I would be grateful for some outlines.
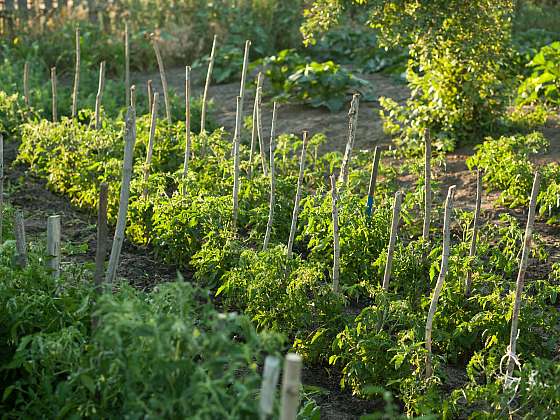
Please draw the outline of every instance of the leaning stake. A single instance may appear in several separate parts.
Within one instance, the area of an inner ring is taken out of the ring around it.
[[[275,186],[276,182],[275,175],[275,163],[274,159],[275,147],[275,139],[277,107],[277,103],[273,102],[273,107],[270,140],[270,191],[269,214],[268,219],[263,246],[263,250],[267,249],[269,242],[273,223],[275,202]]]
[[[125,58],[125,103],[127,107],[130,102],[130,55],[129,32],[129,25],[127,21],[125,23],[124,46],[125,52],[124,50]]]
[[[301,377],[302,365],[302,357],[293,353],[288,353],[285,358],[282,388],[281,409],[280,420],[295,420],[298,412],[300,400]]]
[[[338,194],[336,186],[336,178],[334,174],[330,175],[331,186],[332,208],[333,236],[333,273],[332,277],[333,283],[333,291],[337,294],[339,287],[340,258],[339,228],[338,219],[338,208],[337,204],[338,200]]]
[[[447,271],[450,251],[450,225],[454,194],[456,186],[449,187],[445,207],[443,233],[443,245],[442,258],[439,275],[436,284],[433,294],[426,323],[425,334],[425,343],[427,352],[426,359],[426,376],[427,378],[431,377],[433,373],[432,362],[432,327],[438,301],[443,285]]]
[[[349,123],[348,138],[347,142],[339,179],[343,185],[346,185],[348,180],[350,162],[355,140],[358,116],[359,106],[359,99],[360,95],[356,93],[353,96],[351,103],[350,109],[348,113],[349,119]]]
[[[124,135],[125,141],[125,146],[123,166],[123,174],[120,195],[119,208],[117,221],[113,243],[106,276],[106,282],[110,284],[115,280],[125,233],[128,205],[130,193],[130,184],[132,175],[133,163],[133,152],[136,139],[136,117],[134,108],[129,106],[125,122],[125,131]]]
[[[154,145],[155,133],[157,122],[157,114],[159,93],[155,92],[152,102],[151,116],[151,120],[149,138],[146,155],[146,158],[144,170],[144,186],[142,196],[144,200],[148,197],[148,183],[153,150]]]
[[[102,290],[102,286],[105,260],[107,251],[108,231],[107,218],[108,196],[108,184],[104,182],[100,185],[99,200],[97,227],[97,243],[95,261],[95,268],[94,281],[96,290],[99,294]]]
[[[390,278],[392,271],[392,265],[397,236],[400,216],[400,212],[402,200],[402,192],[398,191],[395,193],[392,219],[390,237],[387,254],[387,258],[384,275],[383,282],[383,289],[388,292]]]
[[[374,153],[374,159],[372,165],[368,190],[367,207],[366,214],[371,217],[373,206],[376,186],[377,180],[379,163],[381,152],[380,146],[375,146]]]
[[[47,222],[47,257],[49,258],[48,265],[54,278],[60,278],[61,246],[61,220],[60,215],[55,215],[53,216],[49,216]]]
[[[204,88],[201,109],[201,122],[200,124],[201,128],[200,133],[205,135],[206,131],[206,120],[207,102],[208,92],[211,81],[212,73],[214,64],[216,47],[217,37],[218,36],[214,35],[209,61],[207,73],[206,80]],[[203,148],[203,155],[205,151]]]
[[[297,227],[297,223],[299,212],[299,205],[301,197],[305,165],[305,160],[307,143],[308,139],[308,132],[304,130],[303,135],[302,149],[300,159],[300,165],[297,186],[296,194],[293,211],[290,231],[287,250],[287,257],[291,259],[293,244]]]
[[[251,179],[253,170],[253,159],[256,143],[256,141],[259,141],[259,146],[261,142],[259,135],[261,134],[259,130],[258,120],[257,113],[259,112],[260,102],[260,95],[262,91],[262,74],[263,73],[259,72],[257,78],[257,84],[254,103],[252,119],[252,128],[250,148],[249,165],[249,171],[248,175]]]
[[[155,52],[160,74],[162,85],[163,92],[166,111],[166,116],[168,124],[171,125],[172,121],[170,105],[168,94],[168,87],[166,75],[163,61],[156,36],[152,33],[150,37]]]
[[[523,245],[522,255],[517,278],[516,291],[512,317],[510,337],[510,343],[508,347],[508,363],[505,383],[508,387],[512,381],[511,379],[516,362],[516,345],[518,334],[518,325],[522,294],[524,286],[525,273],[527,268],[529,255],[531,248],[533,227],[535,218],[537,198],[540,186],[541,176],[539,172],[536,172],[534,178],[526,227]]]
[[[472,261],[476,254],[477,240],[479,225],[479,221],[481,209],[482,189],[482,171],[479,169],[477,172],[477,187],[476,204],[474,216],[473,221],[473,232],[470,247],[469,253],[469,257]],[[468,298],[471,294],[472,276],[472,268],[470,265],[467,272],[465,287],[465,294]]]
[[[426,244],[429,240],[429,236],[431,217],[432,204],[431,187],[431,139],[430,134],[428,129],[426,129],[425,134],[425,181],[424,189],[425,199],[425,208],[422,239]]]
[[[75,51],[75,73],[73,90],[72,99],[72,118],[76,118],[77,114],[78,102],[78,96],[80,77],[80,30],[77,26],[75,36],[75,42],[76,46]]]
[[[183,180],[185,181],[187,175],[188,169],[188,163],[190,158],[191,152],[191,109],[190,111],[191,103],[191,67],[186,66],[185,71],[185,101],[186,105],[185,118],[185,130],[186,140],[184,157],[183,170]],[[186,187],[184,187],[183,193],[187,192],[186,191]]]
[[[238,208],[239,179],[239,172],[240,158],[239,153],[240,141],[237,129],[234,135],[234,147],[233,151],[234,159],[234,174],[233,197],[233,226],[234,232],[237,228]],[[240,110],[241,98],[238,96],[236,99],[236,126],[240,124]]]
[[[52,67],[51,70],[51,81],[52,103],[52,120],[53,122],[57,122],[58,118],[57,117],[57,84],[56,67]]]
[[[24,75],[23,79],[24,89],[24,101],[26,106],[29,107],[30,103],[29,84],[29,63],[26,61],[24,65]]]
[[[98,130],[101,128],[101,118],[100,114],[101,110],[100,111],[105,81],[105,61],[100,62],[98,93],[97,91],[95,106],[95,129]]]

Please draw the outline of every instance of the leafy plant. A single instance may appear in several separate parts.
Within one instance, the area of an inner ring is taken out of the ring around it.
[[[532,74],[523,81],[518,91],[518,103],[522,105],[538,102],[543,102],[547,104],[554,105],[560,104],[560,42],[557,41],[543,47],[539,51],[527,65],[532,70]]]

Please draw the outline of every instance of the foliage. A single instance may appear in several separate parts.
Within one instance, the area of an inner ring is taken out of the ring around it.
[[[549,45],[542,47],[527,65],[533,71],[531,75],[525,79],[519,88],[518,94],[519,96],[518,100],[519,104],[530,104],[541,101],[547,104],[556,105],[560,105],[560,42],[558,41]]]

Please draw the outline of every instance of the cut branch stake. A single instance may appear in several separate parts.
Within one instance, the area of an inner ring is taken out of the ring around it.
[[[172,121],[170,105],[168,94],[168,87],[166,75],[163,61],[156,36],[152,33],[150,36],[155,53],[159,69],[161,79],[163,92],[166,111],[166,116],[168,124],[171,125]]]
[[[402,192],[398,191],[395,193],[392,219],[390,237],[387,254],[387,258],[384,275],[383,282],[383,290],[388,291],[389,287],[389,283],[392,271],[392,265],[395,247],[397,238],[399,221],[400,219],[400,212],[402,201]]]
[[[125,21],[124,45],[125,61],[125,104],[129,105],[130,101],[130,55],[129,32],[129,25],[127,21]]]
[[[211,81],[213,69],[215,58],[216,45],[217,41],[217,37],[215,34],[214,36],[210,56],[209,60],[207,74],[203,94],[202,104],[201,111],[201,124],[200,122],[201,129],[200,133],[205,135],[206,131],[206,118],[207,106],[208,92]],[[205,153],[204,147],[202,152]]]
[[[75,51],[75,73],[73,90],[72,99],[72,118],[76,118],[77,114],[78,104],[78,96],[80,77],[80,31],[79,27],[76,28],[75,41],[76,46]]]
[[[147,81],[147,85],[148,103],[148,111],[151,112],[153,106],[153,102],[152,104],[154,94],[153,83],[151,79]]]
[[[425,130],[425,135],[425,182],[424,186],[425,210],[423,227],[423,231],[422,238],[426,244],[429,240],[429,235],[431,220],[432,201],[431,188],[431,138],[429,130]]]
[[[16,243],[16,264],[21,268],[25,268],[27,265],[27,251],[25,231],[23,211],[17,210],[15,214],[14,227],[14,231]]]
[[[339,180],[344,185],[346,185],[348,180],[350,162],[355,140],[358,116],[359,106],[359,99],[360,95],[356,93],[353,96],[351,103],[350,109],[348,113],[349,121],[348,139],[347,142],[345,152],[342,164],[341,169]]]
[[[52,103],[52,120],[53,122],[57,122],[58,118],[57,117],[57,84],[56,67],[52,67],[51,70],[51,81]]]
[[[266,356],[262,377],[262,380],[259,405],[260,419],[264,420],[272,416],[273,412],[275,395],[279,379],[280,369],[280,358],[273,356]]]
[[[303,137],[302,148],[300,158],[300,165],[296,193],[289,237],[287,250],[287,254],[288,258],[291,258],[293,245],[296,231],[299,212],[299,207],[301,198],[304,174],[305,164],[305,160],[308,137],[308,132],[304,130]]]
[[[29,82],[29,63],[26,61],[24,65],[24,73],[23,77],[24,91],[24,98],[25,104],[28,108],[30,104]]]
[[[190,158],[191,152],[191,109],[190,111],[191,103],[191,67],[186,66],[185,71],[185,102],[186,106],[185,115],[185,130],[186,140],[184,156],[183,171],[182,177],[184,181],[187,175],[188,169],[188,163]],[[186,187],[184,187],[184,194],[186,191]]]
[[[251,179],[253,170],[253,159],[256,143],[257,140],[260,146],[262,142],[260,135],[261,133],[259,129],[258,118],[258,114],[260,106],[261,101],[260,96],[262,92],[262,74],[263,73],[259,72],[257,78],[257,84],[254,103],[252,119],[252,129],[250,149],[249,164],[249,171],[248,175]]]
[[[477,172],[477,190],[475,211],[473,221],[473,233],[472,235],[469,253],[469,257],[472,261],[476,255],[477,241],[478,232],[479,228],[479,221],[481,209],[482,191],[482,171],[479,169]],[[471,294],[472,276],[472,267],[469,266],[467,273],[466,281],[465,286],[465,294],[468,298]]]
[[[95,269],[94,280],[96,289],[99,294],[102,290],[102,286],[105,260],[107,252],[108,231],[107,218],[108,194],[108,184],[104,182],[100,185],[99,200],[97,227],[97,243],[95,261]]]
[[[54,278],[60,278],[61,246],[61,220],[60,215],[48,216],[47,223],[47,255],[49,259],[48,264]]]
[[[432,358],[432,331],[433,321],[437,307],[438,300],[443,286],[448,267],[448,263],[450,252],[450,226],[454,194],[456,186],[454,185],[450,187],[449,186],[445,207],[443,233],[443,247],[440,271],[432,297],[426,324],[425,333],[425,342],[427,352],[426,359],[426,377],[429,378],[433,375]]]
[[[281,409],[280,420],[295,420],[299,409],[300,399],[302,360],[301,356],[293,353],[288,353],[285,358],[283,378],[282,388]]]
[[[338,194],[336,184],[336,178],[334,174],[330,175],[331,186],[332,208],[333,236],[333,273],[332,277],[333,283],[332,287],[334,292],[337,293],[339,288],[340,257],[339,229],[338,218]]]
[[[540,173],[536,172],[534,178],[525,233],[522,254],[517,278],[515,298],[513,310],[510,337],[510,343],[508,347],[508,363],[506,377],[506,385],[513,372],[515,366],[516,350],[516,346],[518,334],[518,326],[521,303],[526,271],[528,264],[528,260],[532,242],[532,234],[536,211],[537,198],[540,187],[541,177]]]
[[[239,98],[240,96],[240,104],[239,111],[240,117],[238,124],[236,120],[235,132],[234,136],[241,136],[242,125],[243,117],[244,104],[245,88],[245,84],[248,64],[249,50],[251,45],[251,41],[247,40],[245,44],[244,57],[241,78]]]
[[[95,111],[95,127],[98,131],[101,127],[101,105],[103,93],[105,82],[105,61],[100,62],[99,79],[98,91],[96,96]]]
[[[274,215],[275,199],[275,186],[276,182],[275,175],[275,163],[274,159],[275,147],[276,128],[277,108],[277,103],[274,101],[273,106],[270,140],[270,191],[269,214],[268,219],[263,246],[263,250],[267,249],[270,239],[273,222]]]
[[[239,172],[240,158],[239,154],[240,140],[237,129],[234,136],[234,147],[233,151],[234,159],[234,174],[233,197],[233,226],[234,232],[237,228],[238,208],[239,179]],[[236,100],[236,126],[240,124],[240,120],[241,116],[240,114],[241,98],[238,96]]]
[[[156,92],[153,97],[152,103],[151,116],[151,122],[150,127],[149,140],[146,155],[146,159],[144,169],[144,186],[142,196],[144,200],[148,197],[148,183],[153,152],[155,133],[157,122],[157,116],[158,102],[159,94]]]
[[[380,160],[381,150],[379,146],[375,146],[374,153],[374,158],[372,164],[369,185],[368,189],[367,208],[366,214],[371,217],[372,212],[375,194],[378,172],[379,162]]]

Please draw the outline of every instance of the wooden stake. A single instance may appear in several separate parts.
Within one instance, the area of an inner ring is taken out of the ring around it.
[[[333,234],[333,249],[334,253],[333,260],[333,290],[336,294],[339,289],[340,256],[339,230],[338,217],[338,208],[337,204],[338,200],[338,194],[336,186],[336,179],[334,174],[330,175],[331,186],[332,208]]]
[[[366,214],[371,217],[373,206],[376,186],[377,180],[379,163],[381,154],[381,150],[379,146],[375,146],[374,153],[374,159],[372,165],[368,190],[367,207]]]
[[[128,105],[130,102],[130,55],[129,32],[129,25],[127,21],[125,21],[125,32],[124,36],[125,60],[125,103]],[[151,96],[148,97],[151,99]]]
[[[201,129],[200,133],[205,135],[206,131],[206,122],[207,102],[208,92],[211,81],[213,68],[215,59],[215,55],[217,39],[217,35],[214,35],[210,56],[209,61],[207,73],[206,80],[203,93],[201,113],[201,124],[200,122]],[[203,148],[203,155],[205,151]]]
[[[299,409],[300,399],[302,360],[301,356],[293,353],[288,353],[285,358],[283,379],[282,388],[281,409],[280,420],[295,420]]]
[[[431,140],[430,133],[428,129],[426,129],[425,134],[425,183],[424,187],[425,201],[425,209],[422,238],[426,244],[429,240],[429,235],[431,220],[432,205],[431,182]]]
[[[100,112],[101,104],[103,93],[105,82],[105,61],[100,62],[99,78],[98,91],[96,96],[95,111],[95,129],[98,130],[101,128],[101,117]]]
[[[24,75],[23,79],[24,91],[24,101],[26,106],[29,107],[30,105],[29,81],[29,63],[26,61],[24,65]]]
[[[272,416],[273,412],[275,395],[280,373],[280,358],[273,356],[266,356],[265,361],[263,372],[259,404],[260,420],[265,420]]]
[[[234,174],[233,197],[233,226],[234,232],[237,228],[238,210],[239,177],[240,153],[240,140],[237,129],[234,135],[234,147],[233,151],[234,159]],[[236,126],[240,125],[240,120],[241,116],[240,112],[241,102],[241,98],[238,96],[236,100]]]
[[[102,290],[102,286],[105,260],[107,252],[108,230],[107,218],[108,196],[108,184],[104,182],[100,184],[99,201],[97,227],[97,243],[95,261],[95,269],[94,280],[96,289],[99,294]]]
[[[136,109],[136,102],[135,89],[136,89],[135,85],[132,85],[130,89],[130,105],[128,105],[134,109]]]
[[[151,78],[147,83],[148,104],[148,111],[150,114],[153,106],[153,105],[152,101],[154,96],[153,82],[152,82]]]
[[[52,67],[51,70],[51,80],[52,102],[52,119],[53,123],[58,121],[57,114],[57,86],[56,67]]]
[[[4,145],[3,136],[0,132],[0,245],[3,244],[3,228],[4,206]]]
[[[185,71],[185,95],[186,109],[185,113],[186,129],[186,141],[184,157],[183,172],[183,180],[185,180],[187,175],[188,169],[188,163],[190,158],[191,152],[191,113],[190,109],[191,105],[191,67],[186,66]],[[186,186],[183,192],[186,193]]]
[[[75,71],[74,84],[72,98],[72,118],[76,118],[77,114],[78,104],[78,96],[80,77],[80,31],[79,26],[76,29],[75,44],[76,42],[75,55],[76,53],[75,60]]]
[[[356,93],[353,96],[349,112],[348,111],[349,120],[349,124],[348,139],[342,164],[341,169],[339,180],[345,185],[347,184],[349,172],[349,168],[351,157],[352,152],[354,145],[357,125],[359,106],[359,99],[360,95]]]
[[[448,267],[448,263],[450,252],[450,225],[454,194],[456,186],[454,185],[450,187],[449,186],[445,207],[443,233],[443,245],[442,258],[440,270],[431,301],[425,329],[425,340],[427,353],[426,358],[426,378],[430,378],[433,374],[432,359],[432,331],[433,321],[437,307],[438,300],[443,286]]]
[[[244,58],[243,63],[241,79],[240,92],[239,96],[240,98],[240,106],[238,112],[241,117],[237,120],[236,118],[236,123],[234,135],[234,140],[237,136],[241,137],[242,124],[243,118],[243,110],[245,90],[245,85],[246,75],[248,64],[248,56],[251,43],[248,39],[245,44]]]
[[[153,103],[151,111],[151,121],[150,128],[149,139],[144,170],[144,186],[142,195],[142,199],[147,199],[148,195],[148,183],[151,163],[153,152],[155,133],[157,122],[157,117],[158,101],[159,95],[156,91],[152,101]]]
[[[249,161],[249,171],[248,175],[251,179],[253,168],[253,159],[255,147],[255,144],[258,138],[259,144],[261,143],[261,139],[258,137],[260,133],[259,128],[257,116],[260,104],[260,95],[262,91],[262,74],[263,73],[259,72],[257,78],[257,84],[255,96],[253,112],[252,119],[252,128],[251,141]]]
[[[160,73],[165,104],[167,121],[170,126],[172,123],[171,111],[168,93],[168,87],[166,75],[164,65],[155,34],[152,33],[150,36],[155,53]]]
[[[539,172],[536,172],[534,178],[525,233],[522,254],[517,278],[515,298],[513,310],[510,337],[510,343],[508,347],[508,363],[506,377],[506,383],[509,383],[508,378],[511,378],[515,366],[516,352],[516,346],[518,334],[518,326],[521,303],[526,271],[528,264],[528,260],[532,242],[532,234],[536,211],[537,198],[540,188],[541,176]]]
[[[52,216],[49,216],[47,222],[47,248],[48,266],[51,270],[53,277],[57,279],[60,277],[61,246],[61,220],[60,215],[56,215]]]
[[[481,209],[482,189],[482,171],[479,169],[477,172],[477,187],[476,204],[473,222],[473,232],[470,247],[469,253],[469,257],[472,261],[476,255],[477,241],[478,232],[479,228],[479,221]],[[472,267],[468,268],[465,286],[465,294],[468,298],[471,294],[472,274]]]
[[[287,249],[287,257],[291,259],[293,244],[297,227],[297,223],[299,212],[299,206],[301,197],[305,165],[305,160],[308,137],[308,132],[304,130],[303,135],[303,140],[301,153],[300,158],[300,165],[295,199],[290,231]]]
[[[258,98],[257,109],[256,113],[257,135],[259,143],[259,148],[263,173],[266,176],[268,176],[268,168],[265,150],[264,139],[262,133],[262,87],[257,91]]]
[[[276,128],[275,127],[276,124],[277,104],[275,101],[273,104],[273,109],[271,126],[270,143],[270,182],[271,180],[270,190],[269,215],[264,239],[263,250],[267,249],[270,239],[273,222],[274,215],[275,199],[275,186],[276,182],[275,175],[275,163],[274,161]]]
[[[16,242],[16,264],[21,268],[26,268],[28,260],[27,257],[27,250],[25,233],[24,218],[22,210],[16,210],[15,217],[14,230]]]
[[[400,212],[402,200],[402,192],[398,191],[395,193],[392,219],[390,237],[387,254],[387,258],[383,281],[383,290],[388,291],[389,287],[389,283],[392,271],[392,265],[395,247],[397,238],[399,221],[400,219]]]
[[[126,224],[129,197],[130,195],[130,184],[132,176],[133,162],[133,152],[136,139],[136,117],[134,108],[129,107],[125,122],[125,131],[124,135],[125,141],[125,146],[123,166],[123,174],[120,195],[119,208],[117,221],[113,243],[108,267],[106,277],[106,282],[112,284],[115,279],[121,251],[124,240]],[[131,90],[131,98],[133,96]]]

